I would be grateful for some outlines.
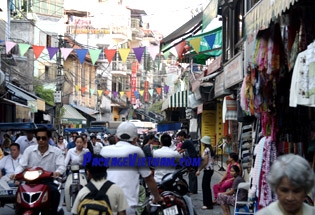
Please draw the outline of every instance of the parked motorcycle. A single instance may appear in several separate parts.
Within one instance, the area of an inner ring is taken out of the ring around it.
[[[65,189],[65,200],[67,211],[70,212],[76,197],[78,193],[87,183],[87,179],[86,177],[84,168],[76,164],[74,164],[70,166],[71,172],[68,176],[66,181],[64,191]]]
[[[55,201],[50,197],[50,191],[49,186],[42,182],[52,179],[53,172],[46,171],[40,167],[32,167],[24,170],[23,172],[16,175],[16,180],[26,181],[18,187],[16,194],[16,204],[15,213],[18,215],[36,215],[40,214],[45,215],[54,215],[55,213],[51,211],[51,201]],[[62,184],[62,180],[60,177],[57,182],[59,186],[58,187],[59,192]],[[62,208],[58,210],[58,214],[65,214]],[[56,179],[54,182],[56,183]]]

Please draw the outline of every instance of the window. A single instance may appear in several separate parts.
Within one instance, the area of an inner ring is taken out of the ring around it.
[[[52,36],[50,35],[46,35],[46,47],[52,47]]]

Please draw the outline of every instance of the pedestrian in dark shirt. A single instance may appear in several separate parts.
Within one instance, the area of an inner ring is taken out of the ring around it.
[[[178,138],[181,143],[182,141],[182,145],[177,149],[180,154],[185,153],[184,155],[189,157],[192,158],[197,158],[198,156],[198,154],[192,141],[188,139],[187,140],[187,135],[185,131],[181,130],[177,135]],[[197,194],[198,190],[198,185],[196,173],[198,167],[190,167],[189,178],[189,189],[191,194]]]

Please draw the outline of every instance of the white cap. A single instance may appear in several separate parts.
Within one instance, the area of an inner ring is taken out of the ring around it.
[[[202,137],[202,139],[200,141],[205,144],[208,145],[212,144],[211,143],[211,138],[209,136],[206,136]]]
[[[106,138],[109,136],[106,134],[105,133],[103,137]]]
[[[127,122],[123,122],[118,126],[117,130],[116,135],[118,138],[118,139],[126,141],[132,141],[138,136],[137,129],[137,128],[133,123],[129,122],[125,121]]]
[[[102,135],[97,135],[96,139],[102,139],[101,136]]]

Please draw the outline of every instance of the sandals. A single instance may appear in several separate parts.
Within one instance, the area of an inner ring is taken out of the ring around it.
[[[204,210],[213,209],[213,206],[209,207],[205,206],[202,206],[201,209]]]

